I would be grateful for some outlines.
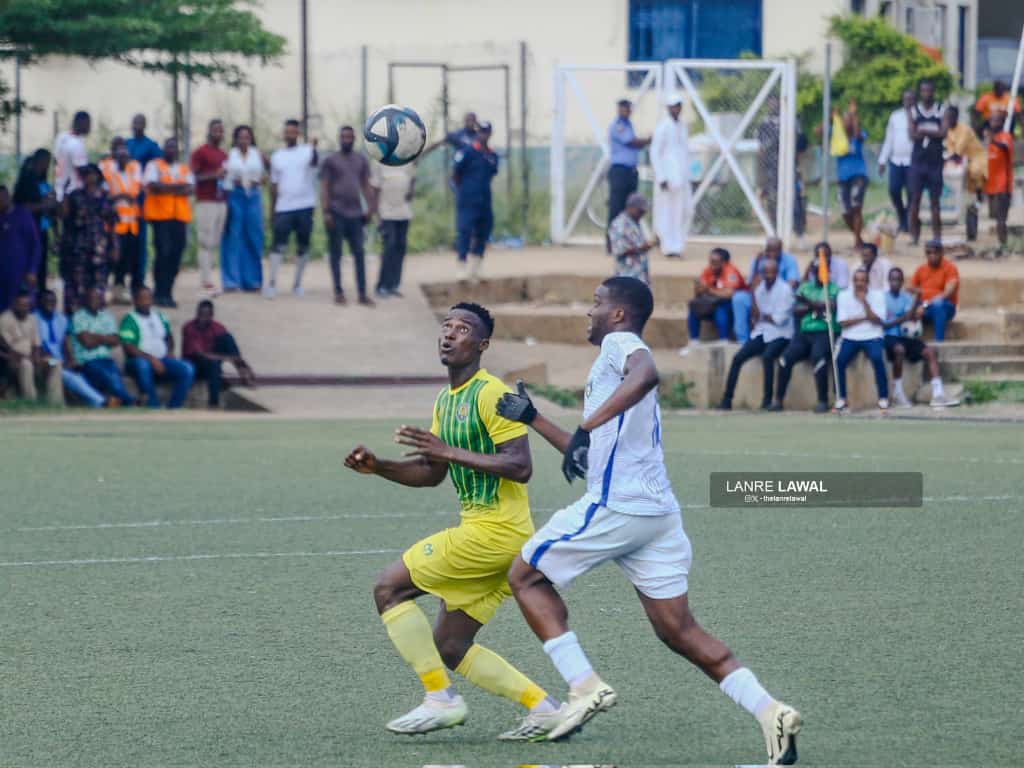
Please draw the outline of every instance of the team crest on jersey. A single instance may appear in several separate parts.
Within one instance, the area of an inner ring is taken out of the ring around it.
[[[593,388],[593,381],[589,379],[586,385],[584,395],[585,393],[585,398],[590,398]]]
[[[469,419],[470,407],[468,403],[461,403],[458,407],[456,413],[457,422],[464,423]]]
[[[425,543],[423,550],[425,555],[429,556],[433,554],[433,547],[431,543]]]

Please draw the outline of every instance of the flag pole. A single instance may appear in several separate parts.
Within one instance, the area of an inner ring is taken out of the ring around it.
[[[831,277],[828,258],[824,246],[818,248],[818,278],[822,282],[824,290],[824,299],[826,310],[825,317],[829,343],[830,360],[832,365],[834,389],[836,401],[840,399],[838,383],[838,369],[835,351],[835,341],[832,320],[832,314],[829,293],[829,286]]]

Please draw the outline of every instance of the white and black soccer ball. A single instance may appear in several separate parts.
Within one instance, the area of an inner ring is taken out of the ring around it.
[[[414,161],[423,151],[426,141],[426,130],[424,124],[418,114],[410,108],[389,104],[374,111],[368,118],[364,127],[364,137],[368,154],[383,164],[391,166],[401,166]]]

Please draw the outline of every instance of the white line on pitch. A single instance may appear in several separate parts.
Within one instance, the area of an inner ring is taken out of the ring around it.
[[[847,460],[874,460],[895,461],[906,460],[907,456],[853,453],[821,453],[768,450],[753,450],[747,449],[738,451],[717,449],[674,449],[665,451],[666,456],[680,455],[753,456],[780,458],[805,458]],[[961,463],[1005,464],[1024,464],[1024,458],[998,457],[943,457],[929,456],[928,461],[935,461]]]
[[[104,558],[0,562],[0,568],[58,566],[74,566],[120,564],[153,563],[180,561],[197,561],[231,559],[307,558],[320,557],[337,557],[384,554],[392,554],[404,551],[399,549],[373,549],[371,550],[336,550],[320,552],[236,553],[222,553],[179,555],[160,555],[117,558]]]

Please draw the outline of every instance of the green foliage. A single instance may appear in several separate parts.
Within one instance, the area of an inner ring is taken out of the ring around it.
[[[841,17],[832,18],[831,33],[843,43],[844,63],[834,75],[832,85],[832,102],[842,110],[851,99],[856,102],[861,124],[872,140],[879,141],[883,137],[889,114],[900,105],[902,92],[908,88],[915,88],[919,79],[928,78],[934,81],[938,98],[945,99],[955,86],[953,76],[945,65],[930,58],[915,39],[899,32],[881,19],[857,16]]]
[[[529,385],[529,391],[533,394],[546,399],[556,404],[566,408],[574,408],[579,406],[582,401],[579,393],[575,391],[558,387],[553,385],[542,384],[540,385]]]
[[[695,406],[689,396],[689,392],[696,384],[687,380],[682,373],[667,376],[659,388],[659,399],[661,404],[669,409],[690,409]]]
[[[967,380],[963,382],[965,398],[970,405],[979,405],[992,402],[1004,402],[1017,403],[1024,402],[1024,382],[1011,380],[999,381]]]

